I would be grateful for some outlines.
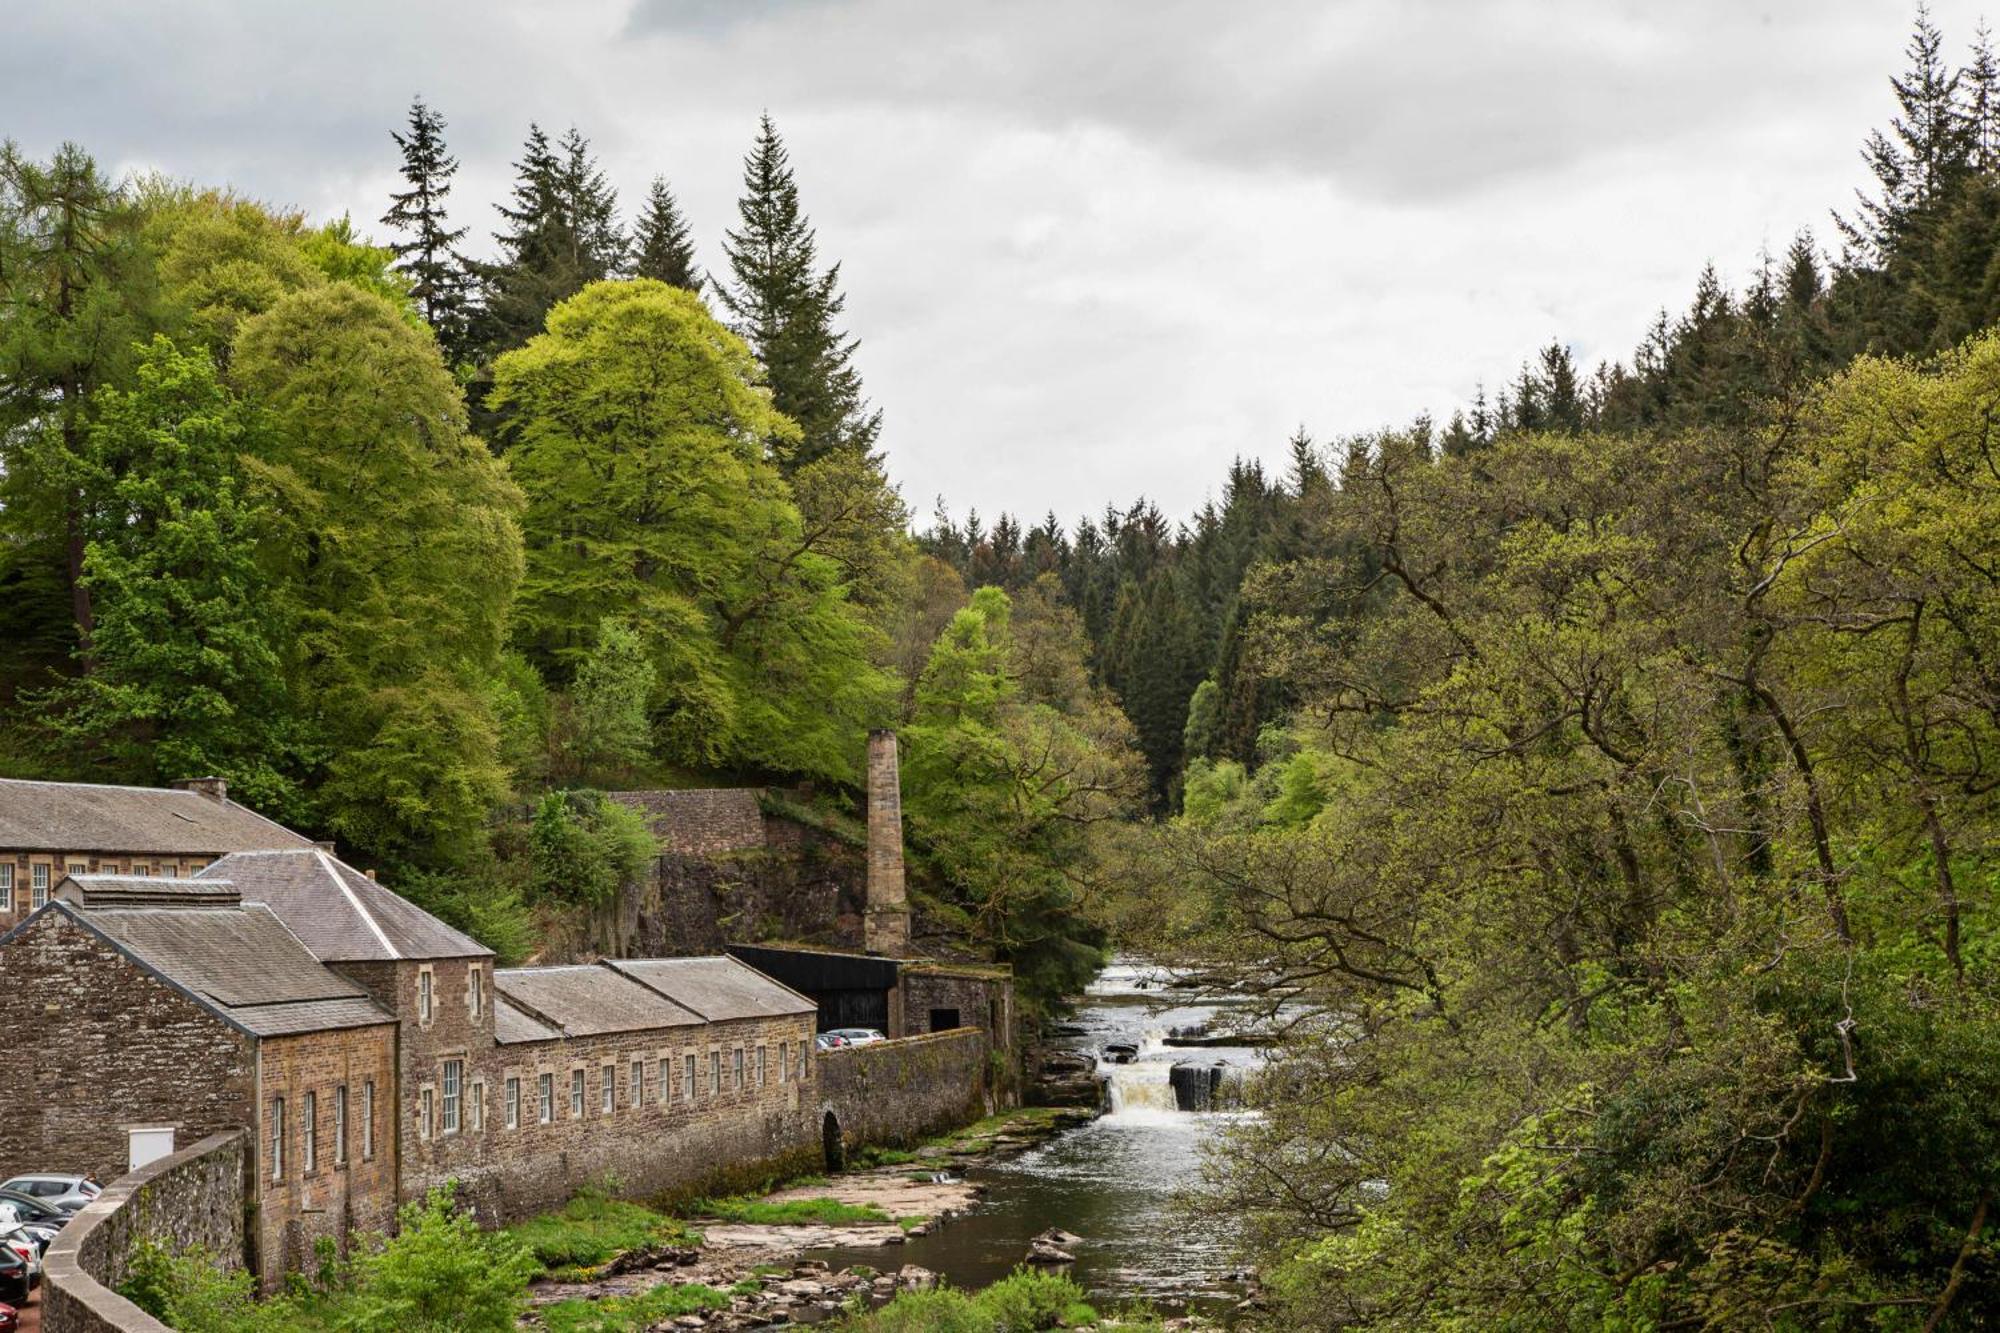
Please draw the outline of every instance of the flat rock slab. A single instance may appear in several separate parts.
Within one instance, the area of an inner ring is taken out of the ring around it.
[[[977,1188],[963,1181],[939,1182],[909,1180],[906,1167],[880,1169],[845,1174],[831,1178],[827,1184],[790,1187],[765,1197],[767,1202],[778,1203],[828,1197],[853,1206],[873,1205],[893,1218],[918,1217],[932,1218],[965,1210],[977,1198]],[[703,1227],[705,1234],[713,1236],[714,1228]]]

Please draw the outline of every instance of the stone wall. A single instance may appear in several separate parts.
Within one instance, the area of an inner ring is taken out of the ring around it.
[[[949,1032],[914,1036],[857,1047],[836,1048],[820,1055],[821,1096],[827,1110],[837,1118],[841,1140],[850,1149],[866,1144],[897,1146],[964,1124],[999,1109],[1004,1103],[989,1079],[988,1045],[984,1031],[963,1028]]]
[[[950,1029],[953,1014],[958,1025],[984,1029],[996,1047],[1007,1051],[1014,1048],[1011,975],[1003,970],[964,965],[912,963],[902,969],[900,978],[906,1030],[910,1035]]]
[[[624,1195],[649,1198],[705,1192],[811,1165],[816,1160],[819,1060],[811,1051],[813,1026],[810,1014],[554,1041],[511,1043],[497,1048],[488,1078],[496,1091],[485,1138],[495,1164],[493,1206],[501,1218],[510,1220],[558,1207],[585,1186],[610,1182]],[[554,1103],[547,1123],[540,1116],[539,1080],[548,1074]],[[509,1079],[519,1080],[519,1123],[508,1126]],[[583,1113],[571,1109],[572,1078],[583,1074]],[[604,1069],[611,1068],[611,1111],[604,1111]],[[638,1095],[633,1092],[632,1062],[642,1067]],[[686,1061],[695,1060],[695,1081],[690,1095]],[[797,1078],[800,1053],[805,1052],[805,1078]],[[764,1052],[762,1082],[757,1077],[759,1049]],[[736,1081],[738,1053],[742,1058],[743,1082]],[[709,1080],[720,1072],[719,1090]]]
[[[762,848],[766,845],[760,788],[718,788],[714,789],[636,791],[611,793],[611,798],[643,812],[664,853],[679,855],[705,855]]]
[[[124,1175],[129,1164],[129,1126],[173,1126],[177,1148],[214,1133],[255,1123],[256,1059],[255,1042],[57,908],[43,913],[0,946],[0,993],[13,998],[18,1030],[0,1045],[0,1082],[6,1112],[0,1115],[0,1177],[35,1170],[87,1171],[106,1181]]]
[[[897,735],[892,730],[871,731],[868,742],[866,785],[867,862],[864,946],[868,952],[891,957],[906,956],[910,949],[911,931],[905,881],[904,851]]]
[[[402,1202],[420,1199],[434,1188],[454,1179],[461,1185],[461,1197],[481,1211],[482,1220],[495,1220],[488,1203],[496,1196],[488,1178],[498,1166],[486,1138],[468,1128],[475,1084],[484,1084],[480,1097],[490,1121],[496,1093],[488,1067],[492,1061],[495,996],[491,960],[483,957],[413,961],[335,963],[331,968],[365,988],[376,1003],[398,1020],[397,1080],[381,1086],[381,1133],[402,1146],[397,1184]],[[440,1124],[444,1062],[460,1060],[463,1080],[461,1132],[443,1134]],[[424,1021],[419,1004],[420,977],[430,975],[433,1001],[429,1022]],[[429,1090],[433,1123],[427,1128],[422,1122],[425,1090]],[[478,973],[479,1010],[474,1013],[472,973]]]
[[[130,1257],[141,1241],[153,1240],[180,1254],[198,1248],[216,1256],[225,1267],[241,1267],[244,1253],[247,1140],[242,1130],[214,1135],[113,1182],[63,1229],[48,1251],[42,1294],[42,1328],[48,1333],[167,1333],[166,1328],[115,1291],[128,1274]]]
[[[396,1028],[386,1024],[266,1038],[259,1048],[262,1102],[253,1157],[258,1203],[255,1263],[264,1289],[275,1289],[286,1273],[309,1267],[316,1241],[327,1238],[344,1254],[356,1232],[385,1232],[393,1226],[397,1195],[397,1146],[393,1123],[396,1080]],[[274,1172],[272,1103],[282,1096],[285,1108],[282,1172]],[[307,1095],[312,1099],[313,1142],[310,1160],[306,1151]],[[341,1090],[347,1091],[342,1144]],[[374,1124],[366,1125],[372,1101]]]

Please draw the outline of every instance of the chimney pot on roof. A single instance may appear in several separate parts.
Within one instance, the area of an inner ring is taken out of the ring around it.
[[[375,868],[369,868],[364,872],[367,878],[373,880],[377,878],[377,874]]]
[[[225,778],[214,776],[179,779],[171,785],[178,790],[193,792],[206,798],[220,802],[227,799],[227,782]]]
[[[320,851],[330,855],[336,855],[336,845],[335,840],[316,840],[313,845]]]

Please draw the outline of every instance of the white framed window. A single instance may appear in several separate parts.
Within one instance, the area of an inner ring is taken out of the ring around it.
[[[731,1087],[733,1091],[742,1091],[745,1086],[744,1074],[745,1070],[744,1051],[741,1047],[733,1049],[731,1073],[732,1079]]]
[[[375,1152],[374,1134],[375,1087],[372,1079],[364,1082],[362,1102],[362,1156],[364,1161],[372,1160]]]
[[[161,866],[161,875],[166,878],[178,878],[179,869],[177,863],[167,863]]]
[[[809,1075],[808,1057],[812,1047],[810,1042],[802,1040],[796,1047],[797,1077],[801,1082],[806,1081]]]
[[[694,1053],[685,1054],[683,1081],[683,1099],[690,1102],[695,1100],[697,1092],[697,1057]]]
[[[0,863],[0,913],[11,914],[15,911],[15,885],[16,865],[12,861]]]
[[[630,1062],[627,1092],[627,1105],[633,1107],[640,1107],[644,1101],[645,1060],[641,1059],[634,1059]]]
[[[585,1087],[586,1077],[583,1069],[579,1068],[572,1071],[570,1092],[571,1114],[573,1118],[581,1118],[585,1112]]]
[[[457,1134],[461,1127],[461,1105],[463,1062],[459,1060],[445,1060],[442,1066],[441,1133],[446,1134]]]
[[[756,1084],[760,1088],[766,1085],[767,1077],[767,1058],[768,1048],[764,1045],[759,1045],[756,1050],[756,1062],[755,1066]]]
[[[89,864],[85,861],[71,861],[66,864],[66,874],[72,876],[85,875],[89,873]]]
[[[672,1064],[668,1057],[661,1057],[657,1064],[658,1098],[662,1104],[669,1104],[671,1100],[671,1086]]]
[[[602,1113],[609,1114],[614,1111],[616,1103],[616,1071],[614,1065],[604,1064],[601,1069],[600,1105]]]
[[[505,1127],[510,1130],[518,1129],[520,1122],[520,1080],[516,1077],[507,1077],[504,1082],[503,1090]]]
[[[427,1027],[432,1023],[434,998],[434,976],[431,968],[427,966],[419,969],[417,980],[417,999],[419,1024]]]
[[[315,1091],[308,1091],[302,1095],[302,1169],[308,1175],[317,1169],[317,1122],[316,1118],[317,1100]]]
[[[334,1160],[336,1165],[345,1165],[348,1161],[347,1117],[348,1113],[348,1087],[343,1084],[335,1088],[333,1129],[334,1143]]]
[[[539,1123],[548,1124],[552,1122],[554,1113],[553,1090],[553,1075],[545,1073],[539,1076]]]
[[[484,1130],[485,1107],[485,1082],[476,1080],[470,1085],[469,1126],[472,1131],[479,1132]]]
[[[435,1105],[435,1093],[433,1088],[426,1086],[420,1090],[418,1136],[420,1140],[427,1140],[431,1137]]]
[[[45,906],[49,898],[51,866],[48,862],[35,862],[30,866],[31,889],[31,909],[38,910]]]
[[[778,1049],[778,1060],[777,1065],[778,1081],[782,1084],[787,1080],[789,1060],[789,1041],[780,1041]]]
[[[484,995],[483,968],[475,962],[468,969],[468,1005],[471,1017],[477,1023],[484,1013]]]
[[[709,1054],[709,1064],[708,1091],[711,1096],[719,1095],[721,1087],[721,1055],[719,1051],[711,1050]]]
[[[285,1123],[285,1102],[283,1097],[276,1097],[271,1100],[271,1151],[271,1179],[277,1181],[284,1179],[284,1153],[286,1132]]]

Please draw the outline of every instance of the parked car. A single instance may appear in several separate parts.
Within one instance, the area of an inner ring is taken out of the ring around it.
[[[0,1299],[16,1306],[25,1305],[40,1277],[40,1266],[33,1242],[10,1235],[0,1235]]]
[[[38,1258],[44,1257],[49,1245],[58,1234],[67,1219],[65,1215],[36,1211],[31,1204],[0,1198],[0,1234],[11,1232],[28,1237],[35,1243]]]
[[[14,1333],[19,1327],[19,1318],[17,1310],[11,1305],[0,1303],[0,1333]]]
[[[888,1039],[881,1031],[867,1028],[832,1029],[827,1035],[842,1038],[842,1044],[860,1046],[882,1042]]]
[[[23,1219],[32,1223],[49,1225],[59,1229],[67,1223],[74,1214],[71,1209],[55,1207],[39,1199],[12,1191],[0,1190],[0,1202],[12,1203],[20,1209]]]
[[[40,1173],[18,1176],[0,1183],[0,1191],[10,1191],[29,1195],[72,1212],[86,1205],[101,1192],[101,1186],[89,1174],[57,1173]]]
[[[823,1052],[849,1044],[843,1038],[833,1033],[819,1033],[815,1039],[816,1050]]]

